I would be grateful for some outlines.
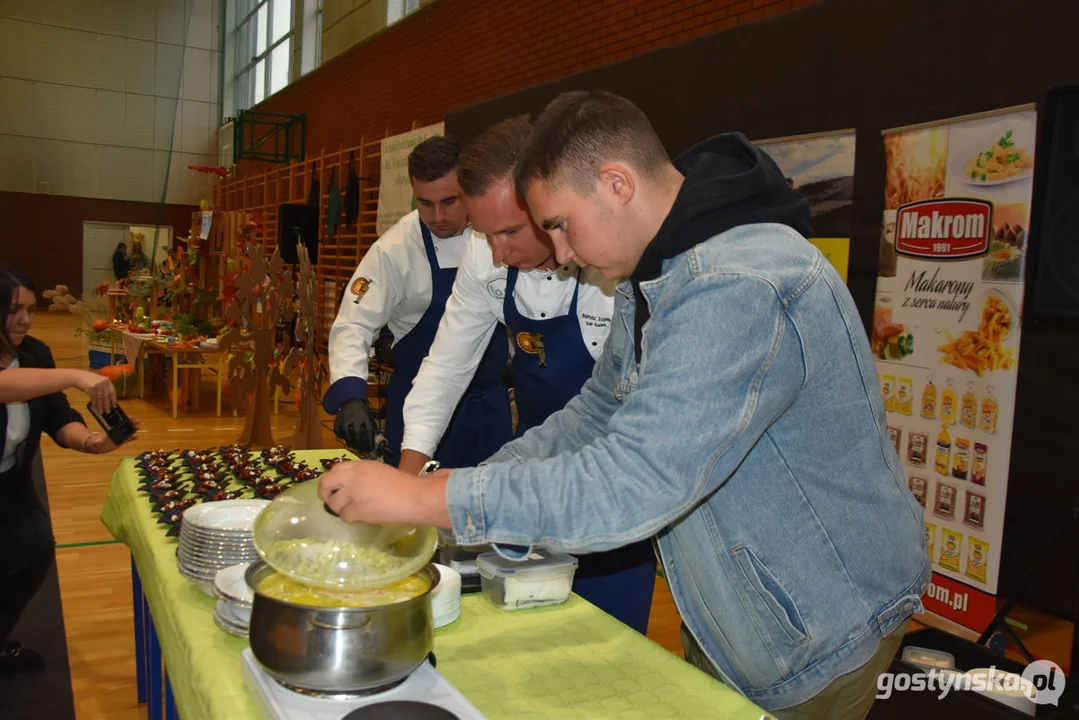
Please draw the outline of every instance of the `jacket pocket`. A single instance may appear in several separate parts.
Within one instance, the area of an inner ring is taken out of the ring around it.
[[[757,601],[743,593],[744,598],[748,601],[749,609],[759,615],[763,612],[767,616],[759,618],[764,621],[772,620],[795,646],[808,642],[809,636],[800,613],[791,596],[775,576],[747,545],[739,545],[732,549],[731,553],[737,562],[746,581],[757,597]]]

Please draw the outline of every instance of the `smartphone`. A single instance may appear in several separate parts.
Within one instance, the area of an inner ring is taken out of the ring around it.
[[[96,419],[112,442],[118,446],[137,432],[134,425],[119,405],[103,415],[97,412],[89,402],[86,407]]]

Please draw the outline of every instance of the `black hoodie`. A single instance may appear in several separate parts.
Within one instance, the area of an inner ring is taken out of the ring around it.
[[[650,314],[639,283],[659,277],[664,260],[675,257],[727,230],[743,225],[765,223],[785,224],[807,238],[812,236],[811,213],[809,202],[793,189],[771,157],[753,145],[740,132],[716,136],[695,145],[674,160],[674,166],[686,177],[672,207],[656,235],[646,248],[630,278],[636,297],[635,330],[635,357],[640,363],[642,328]]]

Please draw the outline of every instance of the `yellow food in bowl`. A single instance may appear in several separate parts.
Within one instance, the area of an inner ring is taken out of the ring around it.
[[[431,586],[430,580],[423,573],[417,573],[389,585],[359,590],[341,591],[328,590],[306,586],[279,573],[273,573],[262,580],[255,589],[261,594],[272,599],[298,605],[323,608],[368,608],[399,603],[419,597],[429,590]]]

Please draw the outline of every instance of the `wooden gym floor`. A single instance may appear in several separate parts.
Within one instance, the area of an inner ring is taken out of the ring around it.
[[[146,718],[146,708],[136,704],[135,671],[129,552],[111,536],[98,519],[111,477],[121,455],[91,456],[62,450],[46,439],[42,449],[57,548],[57,558],[75,702],[78,720],[132,720]],[[124,455],[134,455],[147,449],[205,447],[235,442],[244,422],[225,410],[222,418],[215,417],[212,379],[208,372],[204,375],[201,412],[173,418],[165,396],[124,400],[127,413],[142,420],[140,437],[122,450]],[[1019,634],[1035,656],[1051,659],[1067,669],[1071,638],[1071,624],[1026,608],[1013,615],[1029,627]],[[59,367],[87,368],[86,342],[72,334],[79,324],[75,316],[38,313],[32,334],[49,344]],[[678,615],[665,583],[658,578],[648,637],[681,657]],[[277,442],[288,444],[296,418],[294,405],[284,402],[271,422]],[[88,398],[79,391],[69,391],[68,396],[75,408],[84,408]],[[340,447],[330,431],[323,430],[323,447]],[[911,629],[922,627],[915,621]]]

